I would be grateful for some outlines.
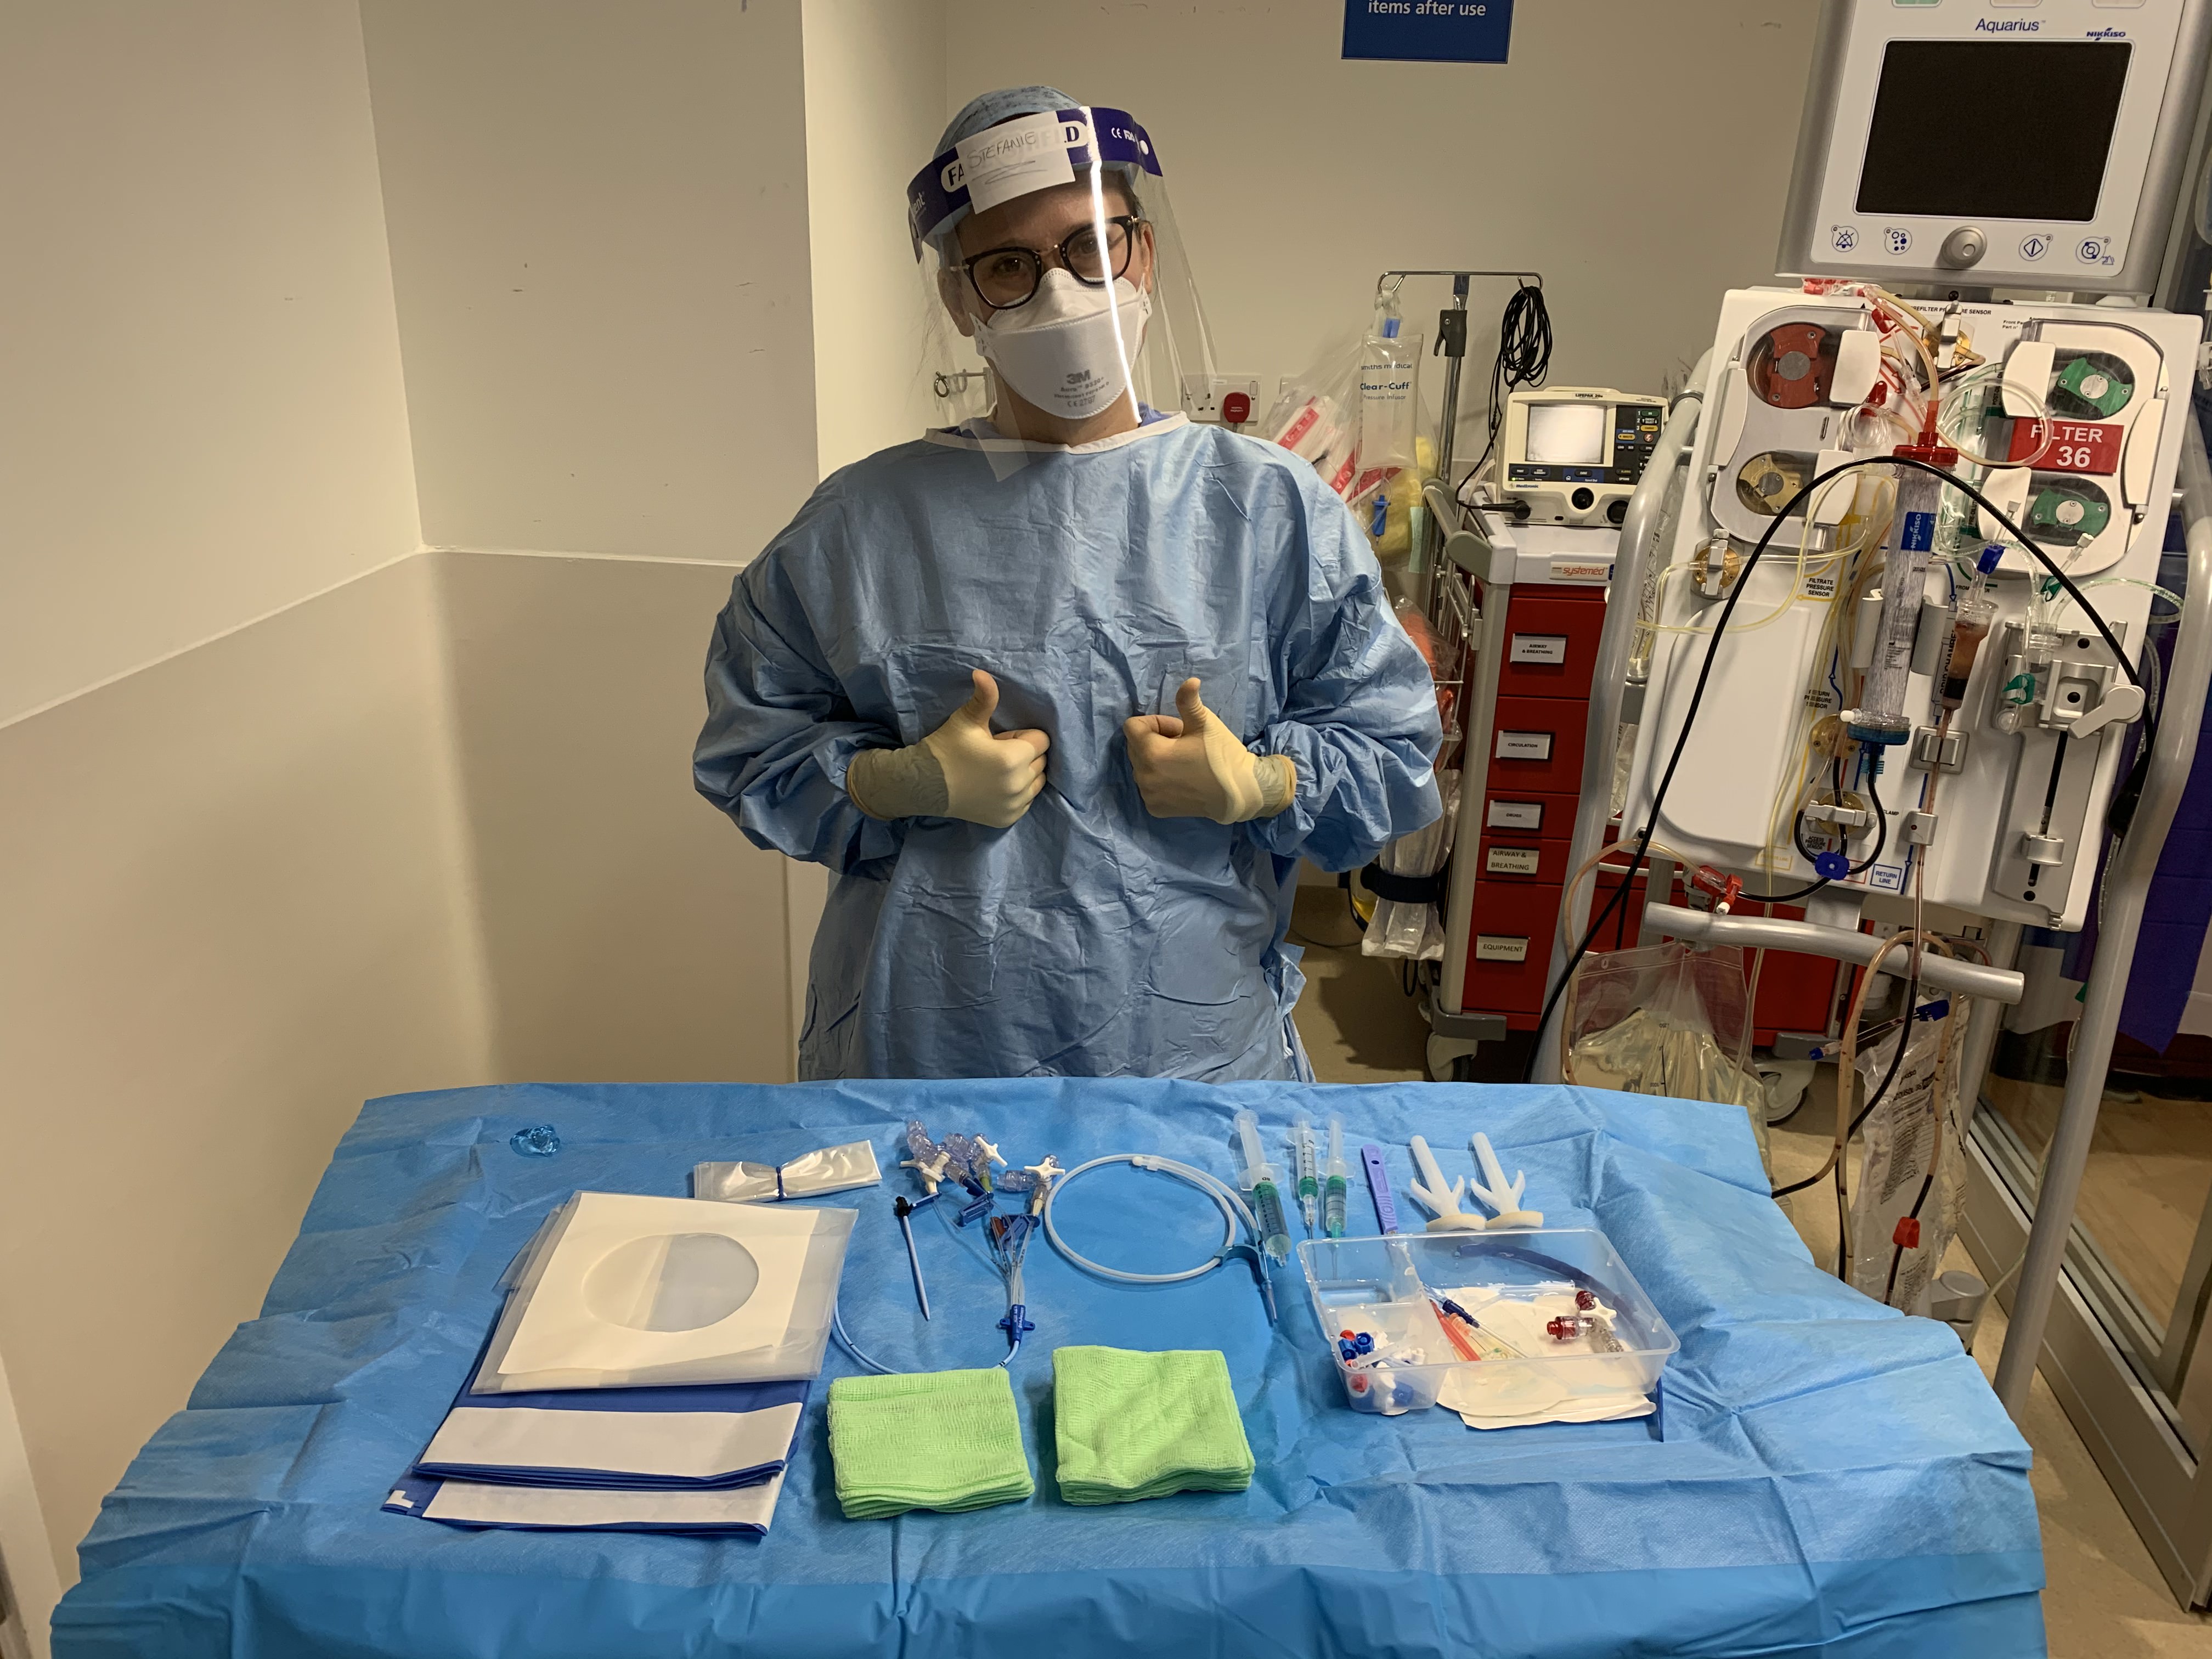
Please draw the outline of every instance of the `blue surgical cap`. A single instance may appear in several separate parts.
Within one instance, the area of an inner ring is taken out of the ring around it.
[[[992,126],[1014,118],[1078,107],[1078,100],[1054,87],[1032,85],[989,91],[970,100],[951,120],[939,140],[931,159],[952,150],[957,143]]]

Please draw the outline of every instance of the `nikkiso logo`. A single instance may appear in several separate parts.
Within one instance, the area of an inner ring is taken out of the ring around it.
[[[2091,40],[2116,40],[2127,38],[2127,31],[2114,27],[2106,27],[2087,33],[2086,38]]]
[[[2010,33],[2040,33],[2040,20],[2033,20],[1978,18],[1974,24],[1975,32]]]

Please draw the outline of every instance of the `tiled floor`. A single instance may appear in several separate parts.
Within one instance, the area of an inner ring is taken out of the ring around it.
[[[2166,1656],[2212,1656],[2212,1620],[2181,1610],[2075,1432],[2039,1377],[2024,1428],[2036,1455],[2033,1482],[2042,1521],[2047,1578],[2045,1608],[2051,1653],[2057,1659],[2166,1659]],[[1298,1010],[1298,1025],[1317,1073],[1324,1081],[1355,1083],[1423,1078],[1425,1030],[1414,1002],[1402,993],[1395,964],[1362,957],[1340,894],[1308,889],[1299,895],[1297,937],[1308,946],[1304,965],[1310,982]],[[1817,1169],[1832,1128],[1831,1097],[1814,1100],[1775,1138],[1776,1173],[1784,1178]],[[1796,1201],[1796,1223],[1816,1260],[1832,1260],[1835,1241],[1834,1213],[1807,1194]],[[1975,1357],[1990,1371],[2003,1337],[2002,1313],[1993,1310],[1978,1336]]]

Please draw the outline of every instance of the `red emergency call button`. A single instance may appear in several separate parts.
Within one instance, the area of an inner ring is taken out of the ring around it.
[[[1224,423],[1229,425],[1241,425],[1249,421],[1251,415],[1251,399],[1248,394],[1239,391],[1224,393],[1221,404],[1221,417]]]

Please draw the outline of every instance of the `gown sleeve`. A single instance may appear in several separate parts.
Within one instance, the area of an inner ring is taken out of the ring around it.
[[[705,669],[708,715],[694,751],[694,777],[699,792],[731,817],[754,844],[846,874],[898,853],[903,836],[898,824],[871,819],[853,805],[845,789],[846,775],[854,757],[864,748],[897,746],[898,735],[881,724],[860,719],[829,665],[785,564],[793,542],[828,534],[835,519],[814,511],[817,501],[757,561],[739,573],[714,631]]]
[[[1297,787],[1289,807],[1245,826],[1262,848],[1285,857],[1304,856],[1329,872],[1356,868],[1372,859],[1389,841],[1432,823],[1442,811],[1432,766],[1443,739],[1436,696],[1426,663],[1391,612],[1380,568],[1347,508],[1325,490],[1300,494],[1305,507],[1304,590],[1279,608],[1271,647],[1282,693],[1281,714],[1251,745],[1255,752],[1286,755],[1297,765]]]

